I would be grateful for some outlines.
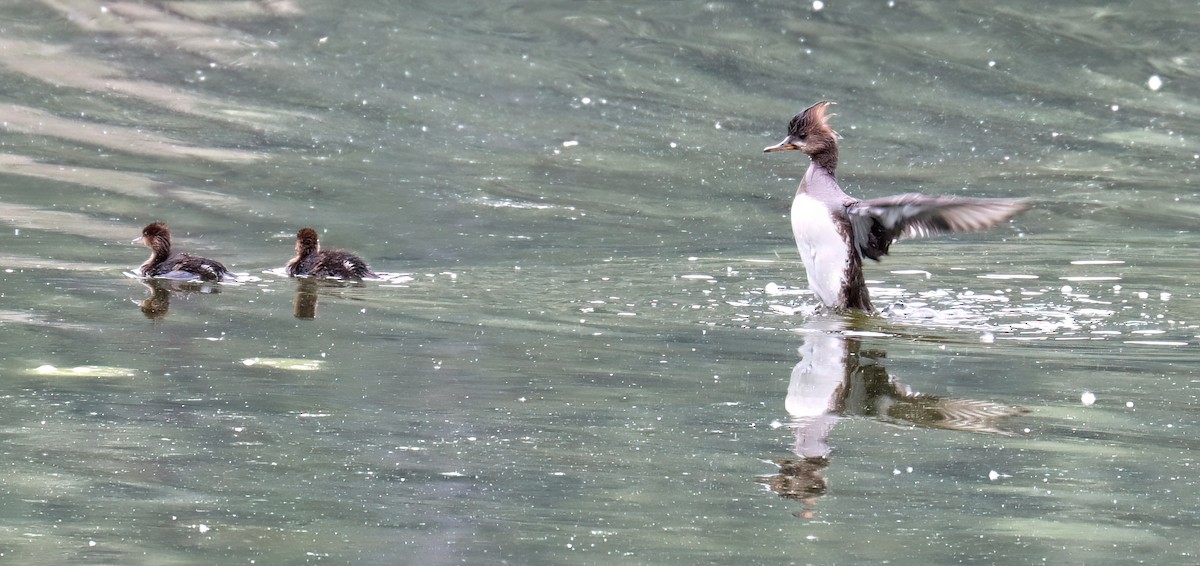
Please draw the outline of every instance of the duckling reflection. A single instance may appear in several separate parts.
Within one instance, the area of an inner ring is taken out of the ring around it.
[[[801,501],[806,508],[796,516],[811,519],[816,499],[828,492],[829,484],[824,472],[829,465],[832,450],[828,443],[828,436],[839,420],[848,415],[868,416],[893,423],[978,433],[1010,434],[997,426],[1001,419],[1024,413],[1029,410],[986,401],[953,399],[916,393],[888,373],[883,363],[887,353],[876,350],[863,350],[861,340],[844,334],[844,324],[839,321],[823,320],[810,323],[799,351],[801,359],[793,368],[784,404],[791,419],[787,425],[794,433],[793,456],[772,460],[780,467],[776,474],[755,479],[782,497]]]
[[[318,286],[316,280],[308,279],[297,279],[297,285],[296,292],[293,304],[293,316],[298,319],[311,320],[315,319],[318,300],[318,296],[317,292]]]
[[[361,287],[362,283],[355,280],[296,278],[296,292],[293,304],[293,316],[298,319],[311,320],[316,318],[317,307],[320,295],[335,296],[340,295],[336,290],[352,287]]]
[[[146,318],[153,320],[165,319],[169,312],[172,293],[179,293],[186,296],[193,293],[210,294],[216,294],[220,292],[220,287],[212,282],[185,281],[162,279],[145,279],[140,282],[151,291],[151,295],[140,302],[140,310]]]

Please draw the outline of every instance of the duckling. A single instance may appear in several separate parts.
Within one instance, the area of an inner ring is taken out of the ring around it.
[[[171,231],[164,222],[154,222],[143,228],[141,237],[134,239],[132,243],[141,243],[151,249],[152,255],[139,267],[139,274],[143,277],[182,280],[227,281],[235,279],[223,264],[215,260],[182,252],[173,253]]]
[[[366,262],[359,256],[345,250],[320,250],[318,233],[313,228],[305,227],[297,232],[296,245],[296,256],[285,265],[286,273],[290,276],[328,277],[346,279],[374,278],[378,276],[371,271]]]

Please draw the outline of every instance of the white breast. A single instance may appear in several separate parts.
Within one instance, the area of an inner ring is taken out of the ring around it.
[[[847,244],[843,240],[828,208],[824,204],[803,193],[796,195],[791,208],[791,222],[798,249],[806,269],[809,286],[823,304],[830,307],[837,306],[845,272],[849,261]]]

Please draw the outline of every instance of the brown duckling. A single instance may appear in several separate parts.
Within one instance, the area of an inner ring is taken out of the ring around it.
[[[298,231],[296,241],[296,256],[288,262],[285,268],[288,275],[293,277],[297,276],[328,277],[346,279],[360,279],[377,277],[362,258],[350,252],[342,250],[321,250],[319,244],[319,235],[314,229],[306,227]]]
[[[154,222],[145,227],[140,238],[134,239],[132,243],[141,243],[153,250],[151,256],[139,267],[139,273],[142,277],[181,280],[226,281],[235,279],[223,264],[215,260],[182,252],[172,253],[172,242],[170,229],[164,222]]]

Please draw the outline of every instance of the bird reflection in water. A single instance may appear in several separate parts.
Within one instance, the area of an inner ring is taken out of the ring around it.
[[[185,281],[165,279],[145,279],[140,282],[150,290],[151,295],[140,302],[140,310],[146,318],[153,320],[160,320],[166,317],[170,308],[172,293],[177,293],[184,297],[194,294],[218,294],[221,286],[209,281]]]
[[[824,472],[830,463],[829,435],[839,420],[846,416],[861,415],[899,424],[978,433],[1011,434],[997,427],[1001,419],[1028,412],[1027,409],[985,401],[954,399],[916,393],[889,374],[884,366],[885,351],[863,350],[861,340],[845,334],[842,321],[827,319],[811,323],[806,327],[804,340],[799,349],[800,360],[793,368],[785,402],[790,419],[786,426],[794,432],[793,456],[772,460],[779,468],[776,474],[755,478],[779,496],[804,503],[804,510],[794,513],[799,518],[812,518],[815,514],[815,501],[830,489]]]
[[[318,299],[320,295],[333,296],[343,296],[339,291],[346,288],[363,286],[362,281],[324,278],[302,278],[295,279],[297,285],[293,305],[293,316],[298,319],[311,320],[316,318]]]
[[[297,279],[297,285],[293,305],[293,316],[298,319],[311,320],[315,319],[318,300],[318,285],[316,281],[311,279]]]

